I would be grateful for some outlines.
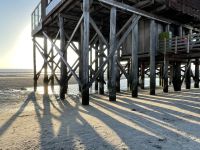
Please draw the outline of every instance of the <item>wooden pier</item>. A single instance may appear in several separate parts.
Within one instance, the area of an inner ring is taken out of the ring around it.
[[[33,58],[34,62],[34,89],[37,90],[37,81],[43,70],[44,74],[44,81],[45,93],[48,93],[48,85],[54,86],[56,80],[60,86],[60,98],[65,100],[65,94],[67,94],[68,82],[72,76],[77,81],[81,94],[83,105],[89,105],[89,90],[94,82],[95,90],[99,91],[99,94],[104,94],[105,81],[108,80],[109,101],[116,101],[116,93],[120,91],[120,78],[124,75],[132,92],[132,97],[138,97],[138,88],[144,89],[144,80],[147,75],[150,79],[150,89],[149,94],[156,95],[156,77],[160,77],[160,86],[162,86],[164,92],[168,92],[169,83],[173,85],[175,91],[180,91],[184,81],[187,89],[191,89],[191,79],[194,79],[194,88],[199,88],[200,32],[200,2],[197,0],[185,1],[179,0],[142,0],[138,1],[134,0],[42,0],[32,13]],[[38,69],[36,51],[38,51],[44,60],[42,67]],[[72,49],[77,57],[73,65],[69,64],[68,58],[73,56],[68,52]],[[194,63],[194,73],[191,69]],[[58,69],[60,73],[60,77],[57,75]],[[104,78],[107,73],[107,79]],[[40,42],[42,37],[43,43]],[[51,74],[48,73],[50,69]]]

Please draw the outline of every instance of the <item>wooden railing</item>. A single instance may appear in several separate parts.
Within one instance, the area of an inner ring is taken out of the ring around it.
[[[61,4],[61,0],[52,0],[48,5],[46,8],[46,15],[48,15],[60,2]]]
[[[41,11],[42,13],[41,8],[41,1],[36,7],[32,14],[31,18],[32,22],[32,31],[36,29],[41,23],[42,22],[42,18]]]
[[[159,52],[163,53],[167,52],[169,53],[173,53],[177,54],[181,52],[186,53],[190,53],[191,50],[200,50],[200,34],[195,34],[191,35],[187,35],[180,37],[174,37],[170,39],[166,39],[162,40],[159,41]]]

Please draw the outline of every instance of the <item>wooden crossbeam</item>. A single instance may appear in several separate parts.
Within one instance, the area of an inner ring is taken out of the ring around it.
[[[182,85],[184,80],[186,76],[186,74],[191,65],[192,60],[190,59],[187,64],[186,66],[187,66],[185,70],[185,72],[181,81],[181,85]]]
[[[91,87],[92,84],[96,79],[99,75],[100,73],[108,62],[111,57],[113,57],[113,56],[115,53],[117,49],[119,49],[122,44],[128,35],[134,27],[140,18],[140,16],[136,16],[133,20],[132,24],[125,32],[119,41],[116,47],[111,52],[107,57],[106,59],[99,68],[99,69],[95,74],[88,84],[88,85],[86,86]]]
[[[53,42],[43,30],[43,35],[53,44],[56,50],[60,56],[62,60],[65,64],[67,68],[69,68],[70,71],[73,75],[76,80],[81,87],[82,85],[82,84],[79,78],[73,70],[68,63],[68,61],[67,63],[65,59],[64,59],[62,51],[59,49],[57,45],[53,43]]]

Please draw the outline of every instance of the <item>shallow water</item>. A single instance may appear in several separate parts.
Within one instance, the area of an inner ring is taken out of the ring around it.
[[[69,84],[68,88],[68,92],[66,93],[71,94],[77,95],[81,94],[79,92],[79,88],[78,84]],[[48,88],[48,93],[51,94],[57,94],[59,93],[59,89],[60,89],[58,85],[56,85],[55,84],[54,89],[53,91],[50,85]],[[120,82],[120,89],[123,90],[128,90],[127,87],[127,80],[125,79],[121,79]],[[38,88],[37,86],[37,92],[40,94],[44,94],[44,88],[43,86],[39,86]],[[149,87],[149,82],[150,82],[149,78],[146,78],[145,81],[145,87]],[[93,85],[90,89],[90,93],[95,93],[98,91],[95,91],[94,84]],[[108,91],[107,86],[107,84],[105,84],[104,87],[105,92],[107,92]],[[29,91],[33,91],[33,87],[28,87],[27,90]],[[156,81],[156,85],[159,86],[159,80],[157,77]]]

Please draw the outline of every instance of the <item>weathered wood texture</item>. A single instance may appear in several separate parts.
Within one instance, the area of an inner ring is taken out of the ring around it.
[[[109,79],[108,83],[109,89],[109,100],[112,101],[116,101],[116,51],[115,54],[110,58],[109,63]],[[110,43],[109,54],[111,54],[116,48],[116,20],[117,14],[116,7],[112,7],[110,13]]]
[[[150,22],[150,95],[155,95],[156,81],[156,63],[155,60],[156,62],[155,58],[156,52],[155,37],[156,39],[155,30],[155,22],[156,21],[152,20]]]
[[[138,75],[138,50],[139,40],[138,36],[139,38],[138,25],[138,20],[135,26],[133,26],[132,31],[132,67],[131,69],[132,73],[131,71],[132,79],[132,97],[137,97],[138,95],[138,82],[139,84]]]
[[[48,49],[47,45],[48,47],[47,42],[47,38],[44,38],[44,58],[45,56],[44,63],[44,81],[43,79],[44,85],[44,94],[48,94],[48,68],[47,61],[46,61],[48,57],[47,52],[47,47]]]
[[[36,48],[34,40],[35,40],[35,37],[33,37],[33,62],[34,76],[34,91],[38,90],[37,89],[37,79],[38,81],[37,75],[37,71],[36,58]]]
[[[61,63],[61,68],[60,72],[61,70],[60,81],[60,97],[61,99],[65,99],[65,95],[67,92],[67,68],[64,62],[64,60],[62,60]],[[66,44],[65,34],[64,25],[64,19],[61,15],[59,18],[60,34],[60,48],[63,54],[63,56],[66,62],[67,62],[67,50],[65,49],[66,47],[65,48]]]
[[[82,98],[82,104],[85,105],[89,105],[89,87],[88,89],[87,85],[89,82],[89,72],[88,63],[89,59],[88,57],[89,47],[89,43],[90,25],[89,21],[90,15],[89,11],[90,9],[90,4],[89,0],[83,0],[83,15],[84,19],[83,24],[83,32],[81,36],[82,36],[82,41],[81,58],[82,56],[80,64],[82,64],[82,74],[81,72],[82,77],[81,77],[83,87],[82,85],[82,89],[81,92]]]

